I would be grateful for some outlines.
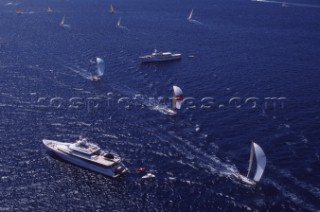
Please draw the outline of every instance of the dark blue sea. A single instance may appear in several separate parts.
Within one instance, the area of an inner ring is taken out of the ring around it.
[[[320,85],[320,2],[315,0],[288,0],[286,5],[272,1],[228,0],[119,0],[115,1],[101,0],[0,0],[0,211],[226,211],[320,211],[320,205]],[[130,171],[125,175],[115,180],[70,164],[50,156],[42,143],[43,138],[69,142],[75,141],[81,134],[86,135],[90,141],[119,154]],[[263,178],[254,187],[239,180],[239,174],[246,175],[252,141],[260,145],[268,158]],[[151,53],[155,50],[183,53],[180,61],[144,64],[140,63],[139,56]],[[159,108],[171,105],[172,85],[177,85],[183,90],[185,99],[181,109],[175,117],[163,114]],[[105,59],[106,72],[99,83],[86,79],[94,69],[93,61],[98,57]],[[135,172],[136,167],[145,167],[147,171],[155,174],[156,178],[152,180],[141,180],[142,173]],[[62,28],[59,24],[63,16],[68,27]],[[189,22],[187,18],[192,8],[194,21]],[[108,13],[110,3],[114,5],[115,14]],[[116,29],[116,23],[121,16],[121,27]],[[22,14],[16,15],[15,8],[21,8]],[[52,13],[47,12],[48,5],[53,9]]]

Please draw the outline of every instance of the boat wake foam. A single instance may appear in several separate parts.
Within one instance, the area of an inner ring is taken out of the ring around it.
[[[194,19],[189,19],[191,20],[187,20],[191,23],[198,24],[199,25],[203,25],[203,23]]]
[[[309,4],[297,3],[293,3],[280,1],[264,0],[251,0],[257,2],[270,3],[281,4],[285,3],[288,6],[306,7],[313,8],[320,8],[320,5]]]
[[[221,177],[225,177],[234,181],[235,182],[239,183],[239,181],[234,179],[238,179],[241,177],[240,176],[239,172],[234,164],[230,164],[222,162],[219,158],[214,155],[210,155],[206,153],[193,144],[192,143],[192,142],[176,135],[173,132],[169,134],[174,138],[180,140],[182,143],[177,144],[173,142],[168,142],[172,148],[183,155],[187,154],[195,158],[193,159],[200,160],[199,167],[207,173],[217,175]]]
[[[79,75],[84,78],[90,80],[92,79],[92,75],[89,71],[78,66],[72,65],[66,61],[59,57],[54,57],[59,61],[61,62],[58,64],[65,68],[77,74],[78,75]]]

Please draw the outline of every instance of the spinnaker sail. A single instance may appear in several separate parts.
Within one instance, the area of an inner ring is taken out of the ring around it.
[[[105,71],[105,64],[104,60],[98,57],[96,58],[97,68],[96,72],[99,77],[103,76]]]
[[[181,109],[182,104],[183,100],[183,93],[181,88],[177,86],[173,86],[173,101],[172,108],[173,110],[177,109]]]

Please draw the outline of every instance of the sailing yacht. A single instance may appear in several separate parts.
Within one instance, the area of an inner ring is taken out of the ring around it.
[[[53,11],[51,7],[49,6],[48,5],[47,11],[48,13],[52,13]]]
[[[121,24],[121,17],[120,17],[117,22],[116,26],[117,28],[121,28],[122,27]]]
[[[88,142],[86,138],[80,137],[77,141],[73,143],[69,143],[57,141],[53,140],[43,139],[43,143],[46,147],[48,151],[56,155],[66,161],[79,166],[102,174],[110,177],[114,178],[118,177],[128,171],[128,170],[121,161],[121,157],[114,153],[106,151],[101,150],[99,146],[95,144]]]
[[[91,80],[94,81],[99,81],[104,74],[105,70],[105,64],[104,60],[98,57],[96,59],[96,64],[97,64],[95,73],[93,74],[92,75]]]
[[[61,28],[62,27],[66,24],[64,24],[65,22],[65,17],[64,15],[60,23]]]
[[[193,16],[193,14],[194,10],[192,9],[188,17],[187,18],[188,21],[195,24],[199,24],[202,25],[202,23],[201,22],[196,20],[192,18]]]
[[[110,14],[114,14],[115,12],[114,8],[112,4],[110,4],[109,8],[109,12]]]
[[[253,185],[260,181],[261,178],[264,172],[266,165],[266,157],[264,152],[262,148],[257,144],[253,142],[252,141],[251,147],[251,151],[248,169],[248,172],[246,176],[240,175],[241,180],[249,184],[251,184]],[[251,170],[254,157],[256,160],[256,170],[253,179],[250,178]]]
[[[187,19],[189,21],[193,20],[192,19],[193,13],[193,9],[192,9]]]
[[[65,24],[65,16],[64,15],[59,25],[61,26],[59,27],[66,29],[70,29],[71,27],[71,25]]]
[[[21,15],[22,13],[22,9],[18,7],[17,7],[15,12],[16,12],[17,15]]]
[[[288,3],[287,5],[286,1],[282,3],[282,7],[288,7]]]
[[[171,108],[161,108],[160,111],[168,115],[175,115],[177,114],[177,110],[181,109],[181,108],[183,101],[184,97],[183,96],[183,92],[181,88],[177,86],[173,86],[173,91],[172,104]]]

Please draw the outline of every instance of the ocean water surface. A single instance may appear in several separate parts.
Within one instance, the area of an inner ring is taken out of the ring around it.
[[[320,211],[320,144],[319,84],[320,76],[320,3],[314,0],[290,0],[284,8],[281,3],[272,1],[223,0],[140,0],[136,1],[118,0],[113,2],[105,0],[32,0],[0,0],[0,148],[0,211],[245,211]],[[73,142],[80,134],[84,134],[92,141],[121,155],[130,172],[115,180],[50,157],[42,143],[43,138]],[[239,174],[246,174],[252,141],[259,143],[268,158],[264,176],[255,187],[244,183],[238,178]],[[180,52],[184,55],[181,60],[157,64],[141,64],[138,57],[150,53],[154,50]],[[173,85],[178,85],[184,91],[185,101],[178,115],[171,117],[160,112],[159,108],[170,103]],[[86,78],[94,68],[91,61],[97,57],[104,58],[106,65],[106,74],[100,82],[92,82]],[[141,179],[142,174],[134,172],[136,167],[143,167],[156,175],[156,179],[147,181]],[[59,24],[63,16],[70,27],[62,28]],[[109,14],[108,9],[111,2],[116,10],[115,14]],[[193,8],[193,23],[186,19]],[[121,27],[116,29],[116,23],[121,16]],[[16,7],[22,8],[22,14],[16,15]],[[47,12],[48,5],[54,10],[51,14]]]

